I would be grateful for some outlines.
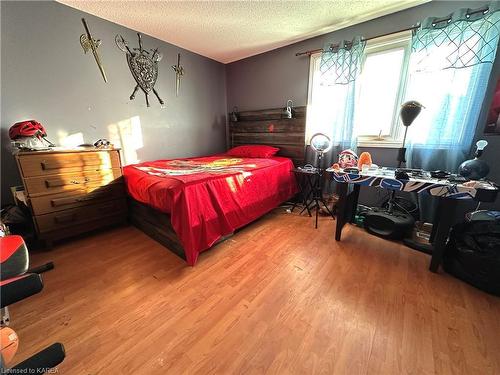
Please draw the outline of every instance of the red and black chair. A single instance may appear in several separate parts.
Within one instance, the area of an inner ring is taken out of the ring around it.
[[[1,325],[8,325],[10,320],[8,310],[8,306],[40,292],[43,288],[42,276],[37,273],[29,272],[29,254],[24,241],[21,236],[13,235],[4,237],[0,237],[0,298],[1,320]],[[39,374],[44,373],[56,366],[64,360],[65,354],[63,345],[59,343],[55,343],[22,362],[10,369],[6,369],[0,355],[0,373],[5,374],[33,373]],[[47,269],[45,265],[39,270],[43,271]]]

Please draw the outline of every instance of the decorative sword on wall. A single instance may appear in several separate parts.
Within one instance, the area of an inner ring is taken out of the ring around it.
[[[172,65],[172,69],[175,71],[176,75],[176,95],[178,98],[180,89],[181,83],[181,77],[185,74],[184,69],[180,64],[180,53],[178,53],[177,65]]]
[[[100,59],[99,55],[97,51],[98,47],[101,45],[101,41],[92,37],[89,29],[85,19],[82,17],[82,22],[84,26],[86,33],[80,36],[80,43],[83,49],[85,54],[90,50],[92,51],[95,60],[97,64],[103,78],[106,83],[107,79],[105,71]]]

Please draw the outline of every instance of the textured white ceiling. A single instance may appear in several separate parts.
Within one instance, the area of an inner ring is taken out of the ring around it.
[[[152,36],[221,62],[227,63],[264,52],[315,36],[424,3],[431,0],[341,0],[319,1],[140,1],[121,1],[117,0],[93,1],[58,0],[59,2]]]

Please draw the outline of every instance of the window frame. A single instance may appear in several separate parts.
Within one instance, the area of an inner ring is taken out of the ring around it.
[[[395,34],[387,35],[372,39],[367,42],[363,56],[361,76],[362,75],[365,62],[368,55],[382,52],[393,49],[404,48],[404,55],[400,73],[400,81],[393,109],[392,121],[390,131],[390,135],[381,137],[381,139],[377,139],[372,135],[362,135],[358,136],[357,143],[359,147],[376,147],[397,148],[401,147],[404,130],[399,121],[399,109],[404,99],[408,78],[409,63],[411,50],[411,41],[412,35],[411,31],[406,31]],[[312,93],[314,85],[314,74],[321,57],[321,52],[311,54],[309,66],[308,94],[307,101],[308,108],[311,108],[312,102]],[[306,127],[308,120],[306,118]]]

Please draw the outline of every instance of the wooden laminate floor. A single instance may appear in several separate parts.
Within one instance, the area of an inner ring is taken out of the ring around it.
[[[12,324],[20,336],[20,360],[54,341],[63,342],[67,351],[67,358],[57,371],[61,374],[263,374],[492,374],[500,374],[500,298],[490,296],[448,275],[428,273],[429,256],[369,235],[358,228],[346,227],[343,242],[337,244],[333,238],[334,221],[323,217],[318,230],[314,230],[312,219],[289,214],[276,210],[200,257],[198,264],[193,268],[133,227],[117,228],[62,244],[50,252],[31,255],[33,265],[54,259],[57,267],[44,275],[45,289],[38,295],[14,305],[11,310]]]

